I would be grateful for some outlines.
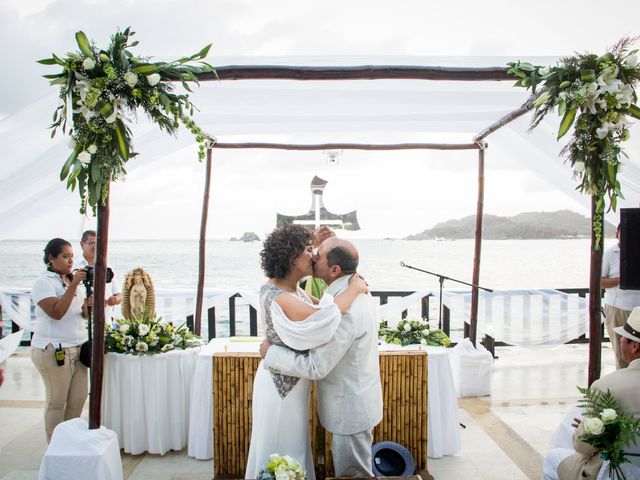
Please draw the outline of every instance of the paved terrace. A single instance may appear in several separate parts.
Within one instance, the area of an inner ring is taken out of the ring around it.
[[[565,345],[532,349],[501,347],[496,349],[497,359],[494,365],[491,396],[479,398],[463,398],[458,401],[460,420],[465,427],[461,429],[462,450],[458,455],[428,460],[428,471],[436,480],[479,479],[541,479],[543,455],[548,451],[550,437],[568,409],[579,397],[576,385],[585,386],[587,378],[588,345]],[[5,363],[5,383],[0,389],[0,480],[35,480],[46,446],[42,415],[44,390],[40,377],[30,360],[28,348],[21,349]],[[190,459],[185,450],[161,455],[144,454],[135,456],[122,453],[124,478],[131,480],[200,480],[211,479],[213,475],[213,462]],[[603,375],[614,369],[613,354],[607,344],[602,351]]]

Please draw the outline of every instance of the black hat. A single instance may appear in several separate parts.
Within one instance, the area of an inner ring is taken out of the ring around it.
[[[415,462],[410,452],[403,446],[397,443],[389,441],[375,443],[372,448],[372,461],[373,472],[375,476],[408,476],[413,475],[415,468]]]

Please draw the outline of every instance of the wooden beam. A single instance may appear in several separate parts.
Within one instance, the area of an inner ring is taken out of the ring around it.
[[[246,143],[216,143],[212,148],[231,149],[269,149],[310,151],[319,150],[366,150],[370,151],[407,150],[480,150],[479,145],[475,143],[461,144],[414,143],[396,144],[372,144],[338,143],[310,144],[305,145],[297,144],[289,144],[258,142],[248,142]]]
[[[505,125],[525,114],[533,108],[533,104],[531,102],[527,102],[518,109],[506,115],[488,127],[473,138],[473,142],[482,142],[487,136],[496,131]]]
[[[266,79],[283,80],[370,80],[405,79],[451,81],[515,81],[515,77],[507,73],[508,67],[485,67],[481,68],[422,66],[400,66],[378,65],[344,66],[301,66],[241,65],[216,66],[214,73],[208,72],[197,74],[199,81],[232,80],[262,80]]]
[[[194,331],[195,335],[201,335],[201,322],[203,302],[203,297],[205,273],[206,241],[206,232],[208,216],[208,210],[210,190],[211,176],[212,151],[211,146],[213,142],[207,142],[206,164],[205,173],[205,183],[201,219],[199,247],[199,264],[195,314]]]
[[[477,206],[474,252],[473,269],[472,281],[471,302],[469,338],[474,346],[476,345],[477,331],[478,295],[478,291],[480,268],[481,251],[483,216],[484,196],[484,169],[485,151],[483,147],[478,153],[478,183]]]
[[[590,263],[589,308],[589,349],[588,382],[589,387],[596,380],[600,378],[601,366],[601,287],[602,265],[602,257],[604,230],[604,215],[596,209],[597,201],[596,196],[592,196],[591,246]],[[600,230],[599,243],[596,242],[594,224],[599,224]]]

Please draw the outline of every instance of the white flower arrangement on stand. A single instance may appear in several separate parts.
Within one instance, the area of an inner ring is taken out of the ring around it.
[[[258,472],[257,480],[302,480],[307,476],[298,461],[287,455],[282,456],[276,453],[270,455],[269,462]]]
[[[413,320],[402,319],[398,323],[395,328],[389,327],[387,322],[383,320],[380,324],[378,334],[379,338],[383,339],[386,343],[405,346],[413,344],[418,344],[432,346],[443,346],[448,347],[452,344],[449,338],[442,330],[431,328],[427,319]]]

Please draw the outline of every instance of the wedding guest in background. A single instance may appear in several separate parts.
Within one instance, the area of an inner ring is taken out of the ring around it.
[[[624,326],[615,328],[615,332],[620,336],[620,350],[624,360],[628,363],[628,367],[608,374],[593,383],[590,388],[606,393],[609,389],[621,410],[640,419],[640,307],[635,307]],[[596,480],[603,462],[599,451],[577,438],[581,432],[579,425],[573,438],[574,449],[557,448],[551,451],[545,456],[543,468],[543,480]],[[640,475],[640,450],[637,445],[625,448],[626,452],[635,454],[629,458],[633,465],[627,465],[627,468]],[[576,425],[581,424],[580,420],[576,419]]]
[[[44,262],[48,267],[37,279],[32,288],[31,298],[35,305],[36,327],[31,343],[31,358],[42,378],[45,388],[46,399],[44,417],[47,442],[49,442],[54,429],[61,422],[80,416],[88,394],[87,369],[79,360],[81,346],[88,338],[83,312],[91,304],[91,299],[86,299],[84,288],[80,285],[86,277],[86,270],[78,270],[73,273],[73,250],[70,243],[60,238],[54,238],[48,242],[44,250]]]
[[[607,333],[613,349],[616,361],[616,368],[618,369],[627,367],[628,363],[624,359],[620,347],[620,336],[614,332],[614,328],[624,326],[634,307],[640,306],[640,290],[622,290],[619,288],[620,282],[620,245],[619,241],[620,229],[620,225],[617,226],[616,233],[617,243],[605,251],[603,257],[601,285],[606,289],[605,293],[604,304],[605,324],[607,329]]]
[[[82,259],[79,260],[74,267],[76,269],[82,269],[88,266],[94,266],[95,262],[96,244],[97,235],[95,230],[88,230],[83,233],[80,241],[80,245],[82,250]],[[121,292],[121,288],[114,273],[113,280],[105,285],[105,302],[106,306],[105,311],[105,322],[110,323],[113,311],[113,307],[120,304],[122,300]]]

